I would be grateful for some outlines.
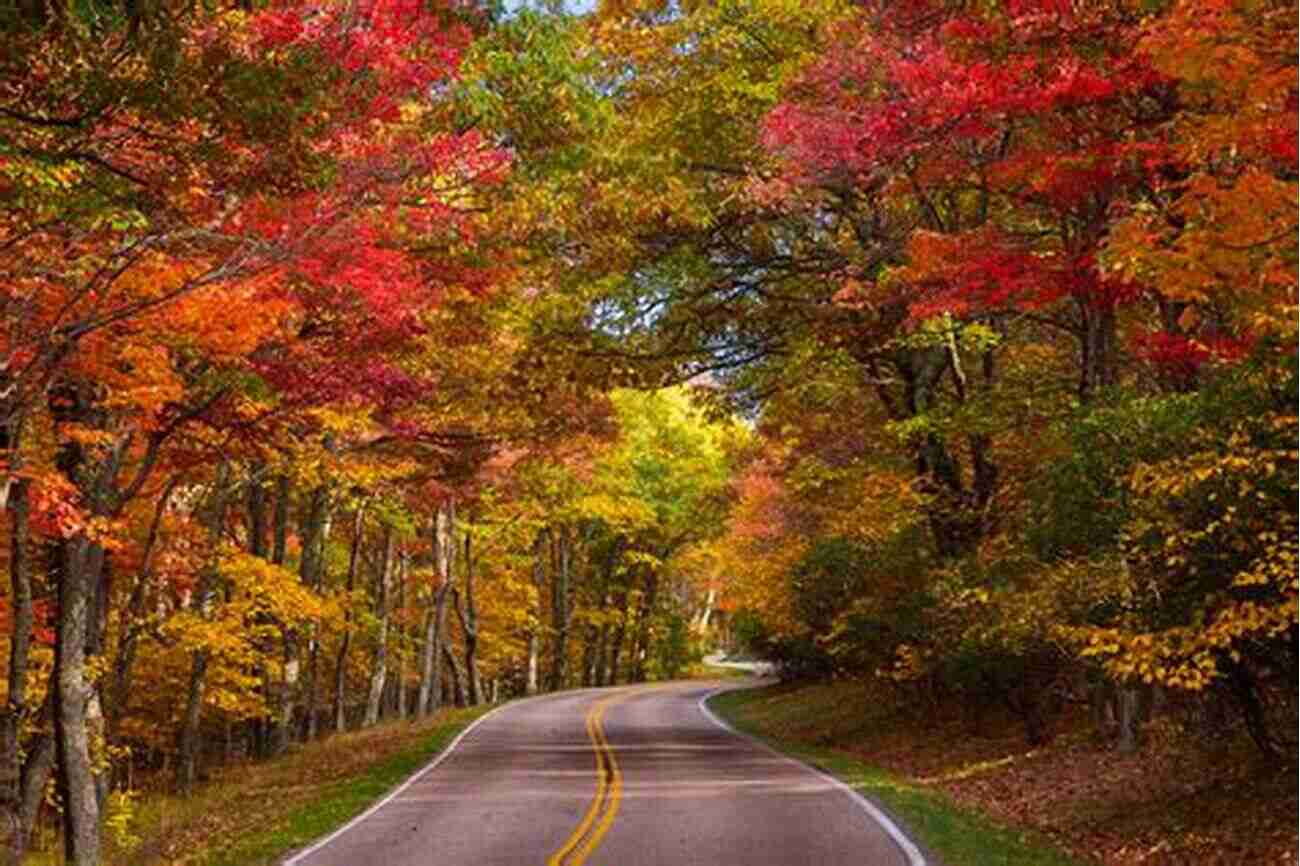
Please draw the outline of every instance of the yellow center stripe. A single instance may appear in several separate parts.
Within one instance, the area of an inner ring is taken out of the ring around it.
[[[595,734],[599,736],[599,747],[603,750],[608,766],[608,773],[611,779],[606,796],[606,809],[603,817],[576,857],[568,866],[581,866],[600,843],[612,824],[618,811],[622,789],[622,775],[611,747],[598,720]]]
[[[630,695],[624,692],[596,702],[586,715],[586,730],[594,749],[597,790],[590,807],[565,844],[547,859],[547,866],[581,866],[601,842],[616,817],[622,792],[622,775],[602,725],[606,710],[615,702]]]

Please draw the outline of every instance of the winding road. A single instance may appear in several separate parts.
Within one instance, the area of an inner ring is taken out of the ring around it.
[[[747,684],[695,681],[563,692],[508,704],[482,718],[439,758],[358,819],[284,861],[284,866],[656,866],[740,866],[922,866],[925,861],[915,847],[878,808],[831,778],[730,730],[707,710],[703,700],[714,691]]]

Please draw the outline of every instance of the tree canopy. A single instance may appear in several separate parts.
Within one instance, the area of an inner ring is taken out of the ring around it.
[[[1051,737],[1054,694],[1083,689],[1111,708],[1157,691],[1182,707],[1233,707],[1264,754],[1294,756],[1297,660],[1297,114],[1296,3],[1285,0],[993,0],[603,2],[587,14],[436,0],[246,0],[223,2],[21,0],[0,12],[0,489],[9,577],[2,600],[7,702],[0,716],[0,797],[13,862],[21,861],[39,821],[57,821],[69,864],[98,863],[110,792],[164,768],[188,791],[226,738],[225,756],[267,757],[329,731],[542,690],[673,677],[718,641],[745,642],[795,673],[879,676],[912,701],[1007,702],[1035,743]],[[1138,719],[1124,713],[1115,735],[1134,748]]]

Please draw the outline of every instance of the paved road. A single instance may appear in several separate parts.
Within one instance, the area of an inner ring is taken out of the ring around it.
[[[923,862],[909,841],[869,804],[826,777],[726,729],[703,710],[700,700],[716,688],[742,685],[691,682],[560,693],[507,705],[473,727],[436,767],[422,772],[370,814],[285,861],[286,866],[643,866],[670,864],[685,866],[919,866]]]
[[[744,671],[759,677],[767,677],[776,674],[776,667],[773,663],[765,661],[729,661],[724,653],[719,652],[704,657],[703,662],[708,665]]]

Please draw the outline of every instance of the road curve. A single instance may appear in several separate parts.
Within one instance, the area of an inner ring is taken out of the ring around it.
[[[284,866],[576,866],[799,866],[923,866],[919,852],[883,814],[838,782],[728,729],[704,709],[703,698],[715,689],[742,686],[744,682],[714,683],[699,681],[565,692],[510,704],[481,719],[432,767],[420,772],[372,811],[284,861]]]

